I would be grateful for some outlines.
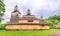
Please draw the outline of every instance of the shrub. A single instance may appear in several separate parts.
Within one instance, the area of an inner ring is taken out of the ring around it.
[[[5,24],[0,24],[0,30],[6,29],[5,28]]]

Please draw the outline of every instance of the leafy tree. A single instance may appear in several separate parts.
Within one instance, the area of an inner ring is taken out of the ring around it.
[[[5,6],[4,8],[5,4],[4,6],[4,0],[0,0],[0,24],[3,19],[2,20],[2,15],[3,17],[5,10]]]
[[[52,16],[47,19],[51,19],[55,20],[56,19],[60,21],[60,15],[54,15],[56,16]]]
[[[55,26],[60,25],[60,15],[55,16],[57,15],[53,16],[52,16],[47,19],[46,19],[45,23],[46,22],[51,26]]]
[[[51,26],[53,26],[54,25],[52,21],[50,20],[45,20],[45,22],[49,24]]]
[[[58,24],[60,27],[60,22]]]
[[[2,29],[0,30],[5,29],[5,25],[7,24],[0,24],[0,29]]]
[[[58,25],[58,24],[60,21],[56,20],[54,20],[54,24],[57,25]]]

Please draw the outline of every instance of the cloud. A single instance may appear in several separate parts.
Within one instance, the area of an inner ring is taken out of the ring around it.
[[[5,17],[5,21],[7,17],[9,21],[11,13],[13,10],[15,5],[17,4],[19,8],[20,12],[24,15],[25,13],[26,15],[27,9],[30,9],[32,14],[36,15],[36,17],[40,17],[41,13],[44,17],[45,18],[47,18],[54,15],[59,14],[60,9],[59,11],[60,7],[59,9],[60,5],[60,0],[4,0],[4,2],[6,6],[5,5],[6,10],[4,18],[5,16],[6,18]]]

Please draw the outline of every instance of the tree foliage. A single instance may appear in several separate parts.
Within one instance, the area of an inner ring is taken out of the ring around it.
[[[2,20],[2,15],[3,17],[5,10],[5,6],[4,8],[5,4],[4,6],[4,0],[0,0],[0,24],[3,19]]]
[[[5,25],[7,24],[0,24],[0,30],[5,29]]]
[[[45,22],[46,22],[51,26],[55,26],[59,25],[60,27],[60,15],[55,16],[57,15],[53,16],[52,16],[45,20]]]
[[[55,20],[56,19],[60,21],[60,15],[54,15],[56,16],[52,16],[48,18],[51,19]]]

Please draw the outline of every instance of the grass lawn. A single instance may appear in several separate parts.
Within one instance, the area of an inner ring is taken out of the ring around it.
[[[0,36],[48,36],[48,34],[52,34],[60,31],[60,29],[51,29],[49,30],[45,30],[33,31],[12,31],[0,30]]]

